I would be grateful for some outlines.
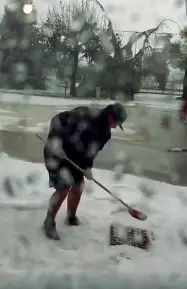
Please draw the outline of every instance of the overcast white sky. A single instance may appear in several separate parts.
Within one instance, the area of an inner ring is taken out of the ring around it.
[[[187,17],[185,11],[184,0],[114,0],[100,0],[101,4],[104,6],[113,22],[115,30],[132,30],[139,31],[147,29],[155,26],[162,20],[166,18],[170,18],[177,22],[182,26],[187,25]],[[44,15],[47,10],[48,6],[58,0],[34,0],[36,6],[40,15],[42,14]],[[169,29],[172,31],[177,33],[179,31],[177,25],[171,23]],[[3,14],[3,7],[7,0],[0,0],[0,10]]]

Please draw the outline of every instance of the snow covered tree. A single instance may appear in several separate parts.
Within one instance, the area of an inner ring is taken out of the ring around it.
[[[47,20],[43,25],[47,27],[51,31],[51,35],[47,38],[47,46],[50,54],[50,58],[54,60],[55,65],[59,65],[59,58],[61,63],[67,63],[66,72],[62,76],[69,77],[71,85],[70,88],[70,93],[72,96],[76,96],[76,77],[80,62],[86,60],[91,64],[98,57],[98,53],[104,52],[104,48],[101,42],[100,35],[106,28],[105,22],[102,17],[100,17],[98,8],[93,1],[93,3],[87,0],[85,0],[80,3],[77,1],[72,1],[68,3],[61,3],[58,7],[54,6],[49,9]]]
[[[175,58],[173,52],[173,57],[176,61],[178,67],[184,72],[183,83],[183,90],[182,99],[186,96],[187,92],[187,27],[184,27],[182,31],[181,32],[181,42],[176,43],[175,46]]]
[[[1,32],[1,45],[0,49],[2,62],[1,68],[2,78],[8,87],[15,88],[24,88],[26,85],[37,88],[43,88],[42,81],[42,66],[40,60],[40,56],[41,54],[39,50],[37,35],[37,28],[35,27],[36,21],[36,13],[35,8],[31,2],[29,4],[32,9],[30,14],[26,14],[24,11],[24,2],[17,0],[11,5],[5,6],[4,13],[2,20],[0,24]]]

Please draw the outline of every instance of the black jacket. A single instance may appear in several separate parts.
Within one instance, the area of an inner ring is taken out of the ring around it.
[[[90,108],[86,107],[78,107],[70,111],[62,112],[53,117],[50,126],[48,137],[48,142],[56,137],[60,140],[62,145],[63,149],[68,157],[83,169],[92,168],[93,162],[99,151],[103,149],[104,146],[108,141],[111,137],[111,131],[108,125],[108,119],[106,114],[104,110],[100,109],[94,110]],[[55,155],[49,148],[46,143],[44,150],[44,158],[46,159]]]

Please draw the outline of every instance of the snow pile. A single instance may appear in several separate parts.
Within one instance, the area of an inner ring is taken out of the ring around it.
[[[50,194],[50,189],[48,189],[47,174],[44,170],[44,166],[38,166],[33,163],[28,163],[28,164],[23,161],[17,160],[10,158],[4,153],[0,155],[0,172],[1,176],[0,181],[0,208],[8,208],[27,209],[32,209],[40,208],[46,206],[46,201]]]

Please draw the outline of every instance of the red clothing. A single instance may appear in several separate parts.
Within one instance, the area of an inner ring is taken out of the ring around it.
[[[180,108],[180,113],[179,111],[180,116],[179,114],[181,120],[185,120],[187,116],[187,99],[184,99],[182,102],[182,104]]]

